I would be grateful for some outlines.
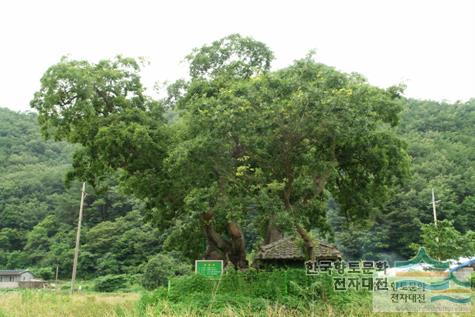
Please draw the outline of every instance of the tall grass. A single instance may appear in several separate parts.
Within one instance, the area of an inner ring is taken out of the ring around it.
[[[150,317],[155,316],[174,317],[178,316],[193,317],[207,316],[212,317],[240,317],[259,316],[282,317],[319,316],[341,317],[345,316],[352,317],[388,316],[395,317],[447,317],[451,316],[470,317],[475,315],[475,311],[472,307],[472,313],[458,313],[448,314],[426,313],[375,314],[371,312],[371,307],[364,304],[354,303],[344,308],[331,305],[316,305],[303,310],[294,309],[278,304],[269,304],[262,310],[256,312],[255,307],[243,305],[239,307],[228,305],[218,312],[214,311],[204,311],[195,307],[183,304],[176,305],[165,299],[141,309],[136,305],[139,294],[133,293],[120,293],[104,294],[96,293],[68,295],[64,293],[47,292],[42,291],[26,291],[0,292],[0,317],[93,317]]]
[[[64,316],[93,317],[102,316],[113,317],[138,316],[135,308],[136,302],[139,296],[133,293],[112,294],[75,294],[71,296],[68,294],[45,290],[23,290],[11,292],[0,292],[0,317],[55,317]]]
[[[473,307],[470,313],[441,314],[437,313],[372,313],[372,293],[359,291],[337,292],[333,290],[331,279],[328,275],[321,275],[317,277],[306,276],[301,270],[291,269],[291,270],[267,272],[227,272],[220,281],[212,281],[200,276],[185,276],[173,279],[169,288],[160,288],[153,292],[145,293],[137,304],[137,308],[141,316],[216,316],[384,316],[475,316]]]

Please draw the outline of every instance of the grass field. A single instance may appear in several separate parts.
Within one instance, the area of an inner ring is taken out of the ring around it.
[[[105,294],[96,293],[76,294],[73,297],[66,293],[58,293],[54,291],[42,290],[27,290],[21,291],[0,292],[0,317],[40,317],[79,316],[83,317],[110,316],[137,316],[135,309],[136,303],[140,295],[136,293],[127,293]]]
[[[44,290],[24,290],[18,291],[0,292],[0,317],[67,317],[71,316],[84,317],[119,316],[117,317],[134,316],[146,317],[157,316],[236,316],[274,316],[278,317],[291,316],[378,316],[409,316],[413,317],[432,316],[442,317],[455,316],[471,317],[475,315],[475,311],[472,305],[472,313],[439,314],[435,313],[408,314],[372,313],[370,307],[356,303],[342,310],[328,305],[316,305],[314,309],[303,311],[289,310],[282,306],[268,306],[265,310],[258,313],[253,312],[251,308],[238,308],[228,307],[218,313],[198,312],[193,307],[179,306],[171,306],[165,301],[155,306],[150,306],[143,310],[138,309],[140,293],[113,293],[109,294],[97,293],[84,293],[71,296],[65,292],[59,292]]]

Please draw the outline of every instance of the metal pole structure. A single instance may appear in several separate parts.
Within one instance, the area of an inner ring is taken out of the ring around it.
[[[85,187],[86,183],[84,181],[82,185],[81,198],[78,225],[76,238],[75,251],[74,256],[72,273],[71,286],[71,294],[73,294],[76,277],[77,265],[79,252],[80,242],[80,237],[81,225],[83,214],[83,209],[84,199],[86,195],[85,191]]]

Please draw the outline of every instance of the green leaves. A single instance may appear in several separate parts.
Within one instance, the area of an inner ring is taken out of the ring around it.
[[[57,140],[66,140],[70,142],[86,145],[92,141],[103,119],[114,113],[119,113],[127,109],[137,109],[146,110],[148,101],[144,95],[144,91],[138,73],[140,69],[139,64],[132,59],[119,57],[111,61],[103,60],[96,64],[92,64],[86,61],[71,61],[64,58],[57,64],[50,67],[41,79],[41,89],[35,94],[30,106],[39,111],[39,122],[46,137],[51,137]]]
[[[209,45],[205,45],[199,49],[195,49],[187,58],[190,64],[190,74],[192,78],[215,78],[221,76],[230,79],[237,78],[246,79],[267,71],[270,69],[270,64],[273,58],[273,53],[268,49],[266,45],[251,38],[247,37],[243,37],[238,34],[232,34]]]
[[[320,199],[324,191],[331,193],[342,207],[351,214],[367,216],[368,206],[384,202],[386,187],[398,183],[407,176],[408,160],[404,144],[389,128],[397,122],[398,114],[402,108],[400,102],[394,93],[370,86],[360,77],[344,74],[324,65],[316,63],[310,57],[299,61],[289,67],[276,72],[261,76],[256,87],[257,93],[253,96],[259,108],[255,113],[260,131],[264,131],[260,141],[266,144],[263,150],[257,152],[260,157],[255,159],[261,163],[265,174],[278,182],[284,181],[285,185],[281,197],[287,197],[286,205],[293,205],[301,217],[307,205],[319,205],[311,203],[312,199]],[[306,218],[314,217],[322,211],[310,208]],[[303,217],[300,221],[309,222]]]
[[[69,173],[68,179],[76,178],[86,180],[96,187],[100,187],[106,176],[119,169],[124,170],[128,173],[127,180],[137,173],[141,173],[141,177],[146,177],[146,171],[159,168],[167,143],[168,135],[163,127],[165,123],[162,106],[144,95],[144,89],[141,83],[139,74],[140,68],[139,63],[132,59],[119,56],[112,60],[103,60],[96,64],[83,61],[72,61],[64,59],[49,68],[41,80],[42,86],[31,102],[31,106],[39,111],[39,121],[44,135],[59,140],[66,140],[72,143],[78,143],[84,147],[74,153],[73,171]]]
[[[453,259],[457,259],[462,256],[472,256],[475,252],[473,239],[474,237],[474,232],[470,231],[465,234],[462,234],[453,227],[453,221],[445,220],[438,221],[437,226],[433,224],[422,224],[421,231],[422,244],[428,251],[430,255],[441,260]],[[414,244],[412,248],[414,249],[418,249],[419,245]]]
[[[175,253],[161,253],[151,258],[144,266],[144,273],[142,277],[141,283],[146,289],[151,290],[159,287],[160,286],[166,286],[168,281],[172,278],[177,276],[189,274],[193,271],[191,265],[184,263],[183,259],[180,258],[180,254]]]

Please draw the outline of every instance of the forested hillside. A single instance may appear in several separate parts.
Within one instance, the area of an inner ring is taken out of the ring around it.
[[[426,101],[408,100],[397,131],[407,143],[409,153],[412,158],[411,177],[404,186],[392,189],[390,202],[371,219],[363,221],[338,216],[335,210],[339,208],[331,203],[328,221],[332,226],[334,238],[345,255],[352,258],[367,257],[390,259],[411,256],[413,251],[408,247],[411,243],[420,241],[420,224],[432,222],[432,213],[430,205],[431,188],[435,189],[439,205],[438,218],[453,220],[456,228],[461,231],[475,230],[475,99],[465,103],[450,104]],[[36,115],[32,113],[16,113],[3,108],[0,113],[0,268],[45,268],[51,272],[58,265],[62,276],[70,275],[77,212],[80,194],[78,183],[72,183],[69,188],[65,186],[65,175],[70,165],[73,147],[65,143],[45,141],[40,136]],[[114,184],[114,180],[110,180],[110,190],[97,195],[89,186],[86,202],[85,219],[79,269],[79,275],[83,277],[121,273],[140,273],[143,266],[150,257],[160,252],[163,241],[161,232],[143,220],[141,203],[120,193]],[[189,241],[201,249],[204,241]]]
[[[406,141],[411,159],[411,177],[404,186],[393,189],[392,199],[371,223],[361,223],[339,226],[340,232],[337,236],[346,253],[356,257],[380,257],[392,260],[401,257],[410,257],[415,253],[410,247],[411,243],[419,241],[421,224],[432,223],[431,188],[435,190],[438,202],[438,220],[448,219],[453,221],[455,228],[463,232],[475,229],[475,99],[464,103],[449,104],[429,101],[408,100],[397,131]]]
[[[61,276],[69,275],[71,270],[80,191],[79,183],[73,183],[65,187],[65,175],[71,165],[72,146],[64,143],[44,141],[40,135],[36,114],[30,113],[16,113],[4,108],[0,109],[0,268],[42,268],[52,273],[56,266],[59,266]],[[82,250],[80,260],[80,275],[84,277],[114,273],[133,273],[139,270],[139,266],[146,261],[148,256],[155,254],[161,246],[159,232],[144,222],[140,213],[141,205],[119,194],[112,185],[110,191],[98,194],[89,186],[87,192],[84,225],[85,229],[82,233]]]

